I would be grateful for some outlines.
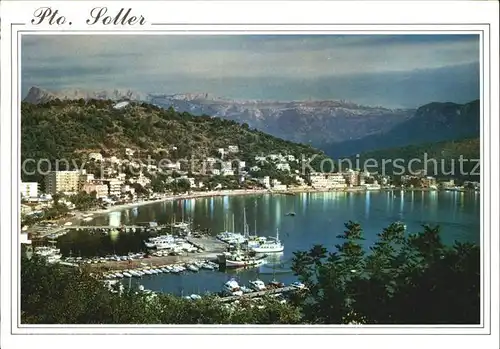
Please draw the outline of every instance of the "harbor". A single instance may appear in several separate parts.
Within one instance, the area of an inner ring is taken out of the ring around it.
[[[71,226],[57,227],[62,234],[55,238],[49,236],[33,242],[33,248],[45,246],[60,249],[59,261],[70,267],[88,268],[104,280],[107,273],[122,273],[132,270],[145,273],[143,275],[108,279],[123,284],[138,284],[154,292],[170,293],[182,296],[193,294],[218,293],[227,281],[233,278],[241,285],[247,285],[258,278],[267,284],[277,280],[288,286],[298,280],[291,269],[293,252],[310,248],[314,243],[332,247],[340,241],[335,237],[344,230],[343,224],[350,219],[358,221],[364,226],[365,245],[367,249],[381,231],[389,224],[396,221],[404,222],[409,232],[419,231],[422,221],[442,225],[444,242],[463,241],[474,241],[478,237],[468,234],[477,230],[476,212],[479,208],[477,195],[446,192],[411,192],[395,196],[390,193],[309,193],[292,196],[284,195],[237,196],[193,199],[159,203],[112,213],[102,216],[94,215],[92,220],[76,222]],[[212,270],[203,268],[193,271],[187,268],[197,262],[210,262],[218,265]],[[143,270],[168,268],[166,266],[186,268],[181,272],[163,271],[147,275]],[[446,217],[456,217],[453,211],[461,209],[462,204],[465,208],[458,222],[456,218],[450,224]],[[177,252],[170,248],[148,248],[146,243],[152,246],[156,241],[160,247],[167,247],[172,243],[181,247]],[[278,252],[256,253],[263,244]],[[190,233],[183,232],[182,226],[189,226]],[[234,266],[227,266],[226,261],[235,262]]]

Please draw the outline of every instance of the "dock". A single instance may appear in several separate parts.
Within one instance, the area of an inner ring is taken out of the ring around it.
[[[271,289],[260,291],[253,292],[245,294],[241,296],[229,296],[220,298],[220,302],[224,303],[233,302],[237,300],[249,299],[258,297],[262,297],[267,295],[271,295],[281,293],[285,293],[300,290],[295,287],[291,286],[286,286],[286,287]]]
[[[196,238],[191,236],[186,238],[186,241],[196,247],[203,251],[218,252],[223,252],[227,250],[227,244],[213,237],[204,237]]]
[[[117,229],[142,229],[151,228],[145,225],[137,225],[115,226],[93,226],[95,225],[90,226],[74,225],[68,225],[70,226],[65,226],[62,228],[67,229],[85,229],[89,230],[96,229],[106,230]],[[159,225],[154,227],[156,229],[162,229],[168,227],[167,225]]]

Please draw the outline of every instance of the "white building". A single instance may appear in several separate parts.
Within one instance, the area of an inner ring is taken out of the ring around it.
[[[245,168],[246,164],[246,162],[244,161],[238,161],[238,169],[242,169]]]
[[[125,150],[125,154],[128,156],[133,156],[135,152],[135,151],[129,148],[126,148]]]
[[[126,193],[131,192],[129,193],[133,194],[135,193],[135,189],[129,185],[122,185],[121,189],[121,193]]]
[[[98,153],[91,153],[88,155],[88,159],[90,160],[99,161],[103,161],[103,157],[102,154]]]
[[[222,171],[222,175],[225,176],[234,176],[234,170],[230,169],[223,169]]]
[[[250,171],[255,172],[257,172],[261,170],[260,167],[256,166],[254,166],[250,168]]]
[[[219,175],[221,174],[221,170],[219,169],[211,169],[211,173],[214,175]]]
[[[180,170],[181,166],[180,162],[171,163],[163,164],[161,160],[159,164],[159,165],[161,169],[172,170]]]
[[[225,162],[221,162],[221,169],[222,171],[227,170],[232,170],[232,162],[230,161],[223,161]]]
[[[150,180],[149,178],[144,176],[141,171],[138,177],[131,178],[130,181],[131,183],[135,183],[139,184],[143,187],[147,186],[150,182]]]
[[[121,193],[121,188],[123,184],[120,180],[116,178],[113,178],[105,181],[108,186],[108,192],[109,196],[119,196]]]
[[[284,171],[288,171],[288,173],[291,169],[290,170],[290,165],[287,163],[279,163],[277,164],[276,165],[276,169],[279,170]]]
[[[228,153],[238,153],[239,151],[239,147],[235,145],[231,145],[229,146],[228,147]]]
[[[267,160],[265,156],[255,156],[255,161],[258,162],[263,163],[267,162]]]
[[[260,178],[257,180],[266,188],[270,188],[271,185],[270,178],[269,176],[264,176],[266,177]]]
[[[36,182],[21,182],[20,188],[21,196],[24,198],[34,198],[38,197],[38,183]]]
[[[347,187],[346,180],[341,173],[311,173],[309,176],[309,180],[311,181],[311,185],[315,188],[328,189],[338,189]]]
[[[281,182],[276,179],[273,179],[272,182],[272,188],[275,190],[286,190],[287,188],[287,186],[283,184],[281,184]]]

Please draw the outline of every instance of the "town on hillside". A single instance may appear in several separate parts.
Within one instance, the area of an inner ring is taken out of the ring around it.
[[[365,171],[347,169],[337,172],[303,171],[303,160],[293,155],[273,154],[255,156],[253,163],[237,160],[238,146],[230,145],[225,148],[218,149],[218,157],[209,157],[199,166],[194,166],[181,161],[160,164],[135,162],[132,158],[137,155],[135,150],[128,148],[124,150],[122,159],[116,156],[105,157],[100,153],[88,153],[86,169],[48,171],[42,183],[32,182],[22,182],[20,187],[22,200],[21,213],[24,228],[37,222],[57,219],[76,211],[84,211],[109,208],[115,206],[169,198],[195,197],[199,196],[259,191],[291,194],[302,191],[337,191],[348,190],[353,191],[398,189],[417,190],[479,190],[479,182],[464,181],[460,187],[453,178],[437,182],[436,177],[426,175],[423,171],[415,175],[392,176],[375,174]]]

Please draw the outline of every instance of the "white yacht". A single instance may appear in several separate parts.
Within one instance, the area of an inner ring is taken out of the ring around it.
[[[224,253],[223,258],[225,262],[226,267],[230,268],[247,267],[254,267],[262,265],[266,262],[265,256],[259,257],[251,257],[247,256],[242,253],[238,251],[233,253]]]
[[[266,289],[266,286],[263,281],[262,281],[258,279],[257,280],[251,281],[249,283],[251,288],[256,291],[262,291]]]
[[[274,253],[283,252],[284,250],[284,246],[279,239],[279,231],[277,228],[276,232],[276,236],[275,239],[270,239],[256,247],[253,247],[250,249],[256,253]]]
[[[39,256],[46,258],[49,263],[53,263],[57,262],[62,258],[62,254],[60,253],[60,249],[52,247],[47,246],[44,246],[40,247],[36,247],[34,253]]]
[[[243,294],[237,281],[233,278],[226,282],[223,286],[223,290],[231,295],[235,296],[239,296],[243,295]]]

